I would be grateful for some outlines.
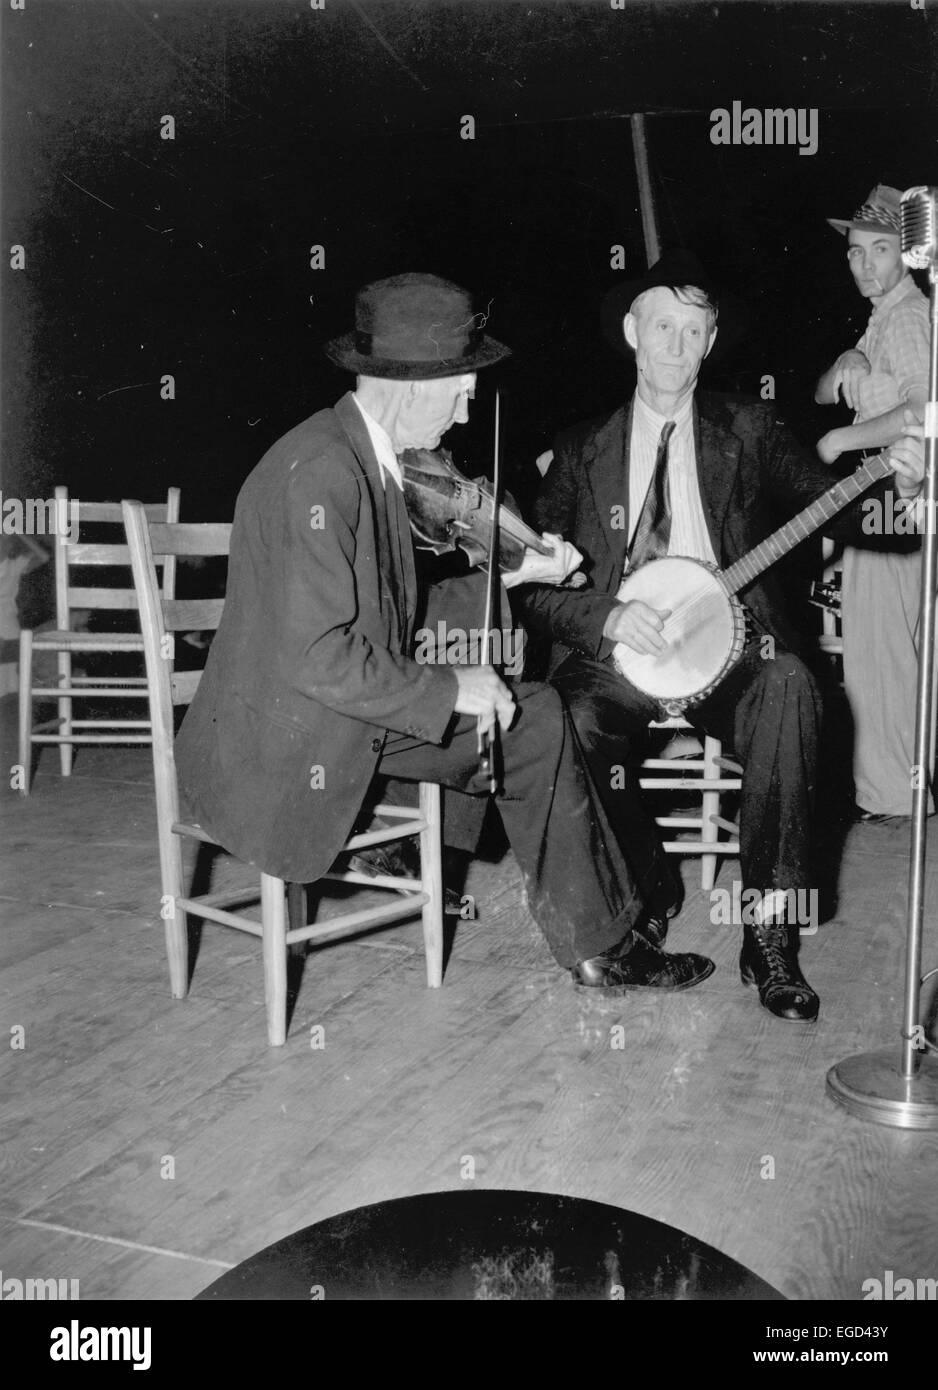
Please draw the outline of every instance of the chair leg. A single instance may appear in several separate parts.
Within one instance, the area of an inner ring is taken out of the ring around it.
[[[720,813],[720,791],[705,791],[702,795],[702,815],[701,838],[704,842],[718,844],[719,827],[715,819]],[[721,742],[709,735],[705,737],[703,778],[705,787],[708,780],[717,780],[721,775],[719,760],[721,753]],[[703,891],[711,891],[715,882],[717,863],[717,853],[706,852],[701,855],[701,887]]]
[[[268,1039],[271,1046],[282,1046],[286,1040],[287,972],[286,935],[286,908],[285,885],[282,879],[261,873],[261,896],[265,993],[267,1016]]]
[[[58,698],[59,734],[65,736],[72,735],[72,700],[70,696],[62,696]],[[71,652],[63,651],[57,654],[59,685],[70,686],[72,677]],[[71,775],[73,760],[73,745],[69,742],[61,742],[59,746],[61,774],[65,778]]]
[[[169,913],[165,917],[165,936],[172,998],[184,999],[188,992],[188,916],[178,905],[179,901],[185,894],[182,848],[179,837],[167,829],[161,845],[162,886],[164,910]]]
[[[443,970],[443,898],[441,802],[439,785],[421,782],[419,788],[420,810],[427,827],[420,833],[420,872],[424,890],[430,895],[422,910],[428,988],[442,986]]]
[[[28,795],[30,790],[32,755],[32,670],[33,634],[31,629],[22,629],[20,633],[18,682],[19,680],[18,703],[18,763],[23,768],[21,794]]]
[[[307,925],[306,916],[306,893],[304,884],[290,881],[287,885],[287,911],[289,930],[300,929]],[[290,955],[301,958],[305,958],[307,951],[307,944],[305,940],[290,943],[288,950]]]

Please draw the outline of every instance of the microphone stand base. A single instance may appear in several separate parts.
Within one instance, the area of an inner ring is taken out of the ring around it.
[[[901,1048],[895,1047],[855,1055],[840,1061],[827,1074],[827,1093],[854,1116],[881,1124],[905,1129],[938,1130],[938,1057],[925,1051],[919,1058],[915,1074],[911,1077],[901,1076]]]

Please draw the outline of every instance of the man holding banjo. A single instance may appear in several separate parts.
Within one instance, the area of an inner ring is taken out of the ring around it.
[[[781,1020],[813,1021],[820,1002],[798,966],[798,925],[786,920],[786,908],[811,882],[810,839],[821,703],[815,680],[798,654],[799,638],[771,563],[822,522],[827,534],[860,540],[862,520],[858,505],[829,520],[849,496],[821,503],[831,477],[796,441],[769,405],[754,399],[696,392],[698,373],[716,338],[718,307],[714,288],[693,255],[677,250],[667,254],[643,276],[610,292],[602,314],[615,343],[634,352],[638,384],[633,398],[610,416],[561,434],[532,513],[537,528],[563,535],[583,553],[592,588],[582,592],[536,585],[520,589],[525,622],[552,641],[549,676],[570,709],[598,789],[648,904],[660,944],[681,896],[629,766],[629,748],[653,720],[682,711],[694,726],[720,737],[744,766],[740,811],[742,888],[757,890],[758,903],[742,924],[741,978],[758,989],[762,1005]],[[905,498],[917,496],[923,475],[922,447],[905,439],[880,466]],[[821,512],[780,531],[762,551],[776,512],[790,516],[814,502]],[[721,329],[732,329],[739,307],[723,298]],[[729,594],[740,589],[746,610]]]

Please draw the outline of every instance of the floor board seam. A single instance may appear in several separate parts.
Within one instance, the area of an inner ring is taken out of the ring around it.
[[[11,1217],[12,1224],[68,1235],[79,1238],[92,1240],[140,1252],[200,1263],[227,1270],[235,1267],[232,1263],[132,1241],[122,1238],[74,1229],[60,1224],[22,1217]]]

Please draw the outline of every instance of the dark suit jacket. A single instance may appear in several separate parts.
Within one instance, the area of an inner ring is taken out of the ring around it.
[[[591,586],[584,590],[551,589],[547,586],[525,586],[515,591],[526,622],[535,633],[552,639],[551,672],[573,650],[596,659],[604,659],[613,645],[601,634],[621,581],[628,542],[629,404],[608,416],[565,432],[556,441],[554,458],[532,509],[536,529],[562,534],[582,551]],[[770,405],[744,397],[699,392],[694,407],[696,459],[702,503],[715,557],[724,568],[744,555],[781,524],[832,486],[837,479],[797,442]],[[769,569],[739,594],[763,629],[791,650],[799,650],[801,637],[791,620],[777,570]],[[860,503],[855,503],[824,528],[825,534],[855,543],[862,542]],[[866,497],[884,493],[888,480],[870,489]]]
[[[176,753],[181,787],[193,816],[230,852],[286,880],[311,881],[329,867],[351,829],[371,781],[388,729],[440,743],[454,710],[457,686],[451,669],[418,664],[409,655],[417,596],[410,528],[403,500],[392,479],[385,490],[364,423],[350,394],[334,407],[314,415],[275,443],[247,479],[236,504],[225,607],[200,686],[178,734]]]

